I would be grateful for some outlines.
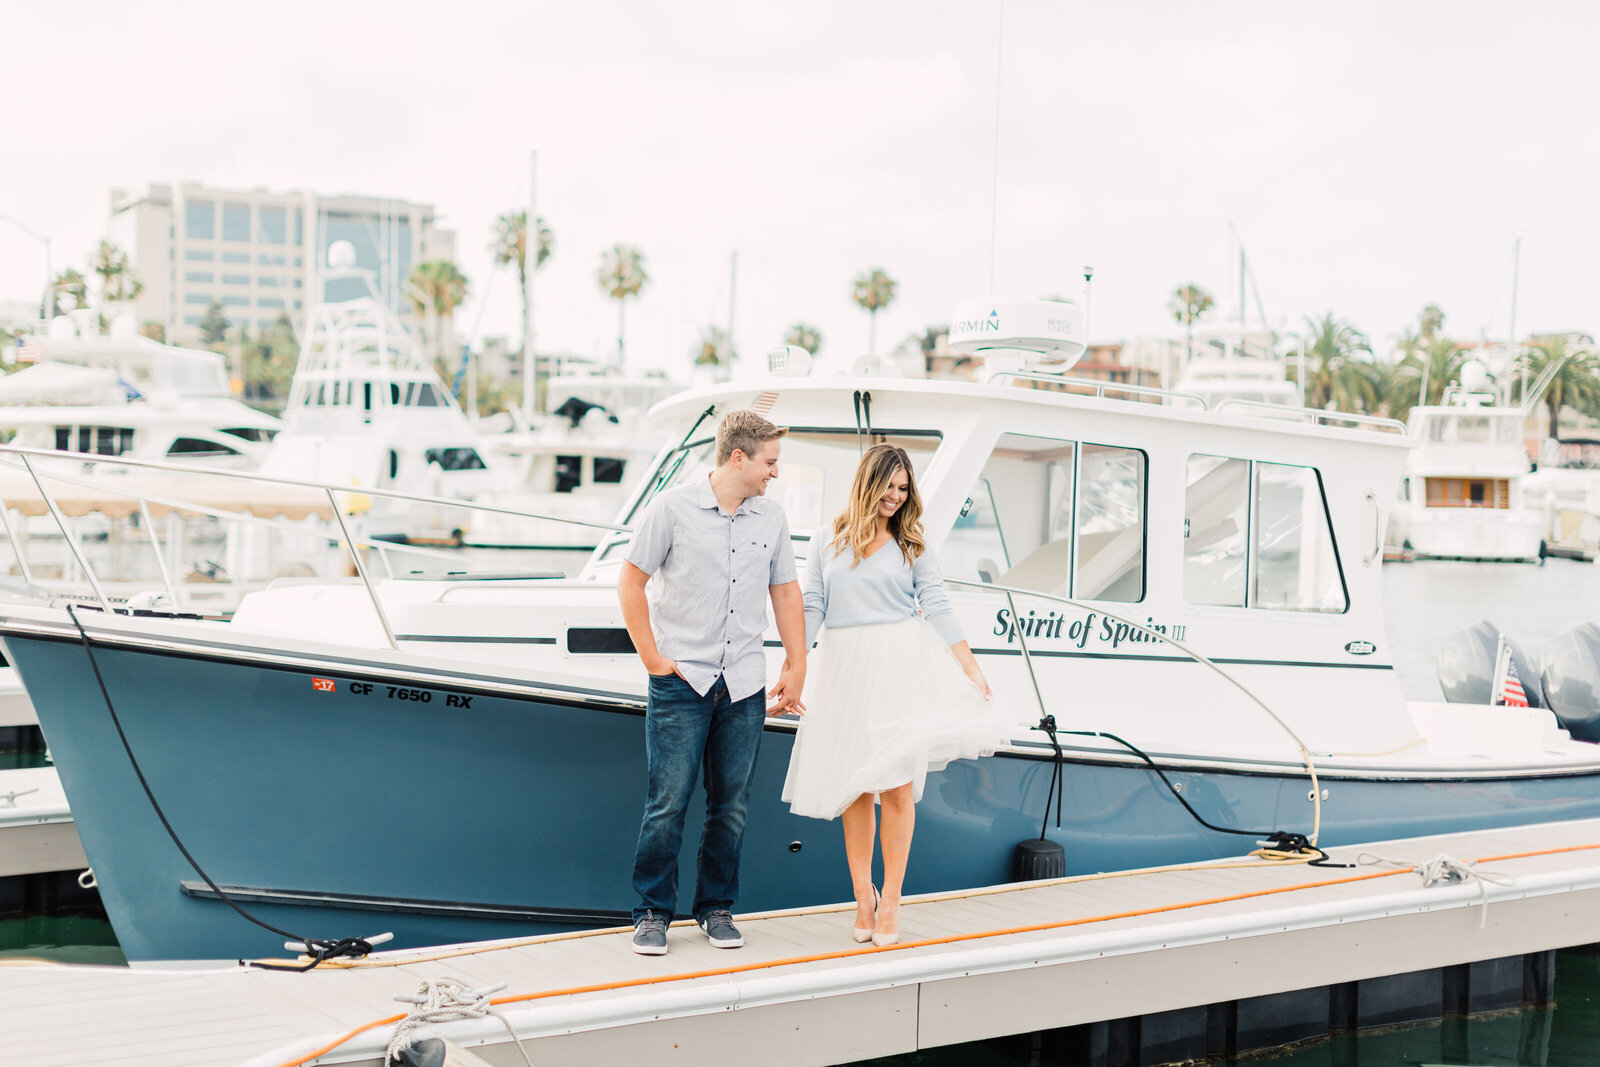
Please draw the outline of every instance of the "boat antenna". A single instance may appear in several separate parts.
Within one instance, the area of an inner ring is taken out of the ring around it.
[[[993,135],[991,199],[991,222],[989,268],[989,296],[994,295],[998,201],[998,169],[1000,138],[1001,100],[1001,79],[1003,67],[1003,44],[1004,0],[1000,0],[997,30],[995,90],[995,111]]]
[[[1084,265],[1082,269],[1084,281],[1084,334],[1085,352],[1087,353],[1092,337],[1090,330],[1091,290],[1091,285],[1094,269],[1092,265]]]
[[[1514,237],[1513,250],[1510,313],[1508,327],[1508,346],[1519,368],[1519,393],[1525,404],[1528,393],[1526,361],[1522,357],[1522,351],[1517,342],[1515,326],[1517,305],[1520,258],[1520,234]]]

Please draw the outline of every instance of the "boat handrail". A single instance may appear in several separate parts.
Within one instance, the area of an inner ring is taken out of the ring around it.
[[[1320,790],[1317,771],[1309,748],[1289,724],[1268,706],[1260,696],[1211,660],[1170,635],[1107,609],[1104,602],[1088,603],[1057,594],[988,582],[951,578],[947,576],[942,579],[945,584],[1005,594],[1013,619],[1017,617],[1014,599],[1016,595],[1030,596],[1068,605],[1083,610],[1092,610],[1150,637],[1169,644],[1194,661],[1207,667],[1247,696],[1252,701],[1285,732],[1298,749],[1311,781],[1314,810],[1313,830],[1308,839],[1314,847],[1320,830]],[[1024,661],[1042,715],[1049,714],[1042,691],[1032,665],[1031,655],[1022,628],[1017,626],[1017,636]],[[1090,730],[1094,736],[1109,736],[1103,732]]]
[[[377,496],[445,507],[452,507],[603,529],[614,532],[632,532],[630,527],[560,516],[539,514],[467,501],[358,486],[336,486],[245,471],[198,467],[93,454],[0,445],[0,456],[16,456],[38,490],[77,565],[108,617],[116,611],[56,502],[43,483],[46,478],[82,484],[70,475],[47,470],[42,477],[31,460],[71,461],[239,480],[309,489],[324,493],[339,529],[338,540],[347,548],[391,647],[398,648],[394,633],[358,549],[373,545],[370,539],[353,535],[337,502],[336,493]],[[148,524],[147,496],[128,488],[93,483],[113,494],[136,498]],[[176,606],[181,603],[166,567],[161,567],[162,579]],[[384,548],[377,549],[386,571],[393,575]],[[15,549],[16,539],[6,515],[5,530]]]
[[[1096,398],[1105,398],[1108,392],[1151,397],[1167,400],[1178,400],[1191,403],[1201,410],[1207,410],[1206,401],[1198,395],[1153,387],[1038,372],[1003,369],[994,372],[986,381],[993,382],[1003,378],[1018,380],[1061,384],[1094,390]]]
[[[1259,412],[1276,416],[1287,417],[1317,425],[1332,425],[1336,423],[1351,423],[1383,432],[1392,432],[1404,436],[1407,432],[1404,424],[1392,418],[1279,404],[1237,398],[1225,400],[1214,409],[1219,413],[1225,413],[1232,409],[1239,408],[1247,409],[1246,414]]]
[[[148,528],[154,528],[154,521],[147,505],[153,504],[171,511],[189,512],[220,520],[238,522],[279,533],[325,539],[325,534],[312,532],[288,522],[259,517],[247,511],[234,511],[147,492],[141,492],[102,481],[51,471],[44,476],[50,480],[80,487],[100,490],[111,496],[127,498],[139,502],[141,515]],[[405,554],[459,564],[459,557],[440,550],[417,545],[399,544],[381,539],[358,536],[356,540],[365,547],[377,550],[391,578],[396,576],[388,558],[390,552]],[[0,456],[0,469],[26,471],[26,465],[10,463]],[[0,526],[9,531],[9,519],[2,509],[0,513]]]
[[[88,453],[0,445],[0,455],[12,454],[20,456],[120,466],[192,475],[231,478],[319,491],[378,497],[575,525],[622,533],[632,533],[632,527],[592,520],[538,513],[486,504],[459,498],[438,497],[359,485],[336,485],[245,471],[167,463]],[[51,472],[48,477],[59,477]]]

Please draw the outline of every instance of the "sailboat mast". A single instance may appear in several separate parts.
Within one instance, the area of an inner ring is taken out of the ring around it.
[[[536,386],[537,362],[535,354],[534,305],[534,294],[540,239],[537,212],[537,172],[538,152],[533,150],[530,154],[530,194],[524,234],[524,304],[525,308],[523,357],[523,411],[530,424],[535,412],[537,391]]]

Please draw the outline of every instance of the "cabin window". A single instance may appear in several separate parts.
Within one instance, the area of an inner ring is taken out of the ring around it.
[[[275,430],[271,429],[252,427],[238,427],[223,429],[222,432],[246,440],[254,442],[269,442],[275,434]]]
[[[1247,583],[1250,463],[1246,460],[1196,454],[1188,459],[1185,502],[1183,591],[1186,602],[1199,605],[1244,607],[1246,603]]]
[[[217,455],[222,456],[240,454],[234,449],[221,443],[198,438],[180,437],[174,441],[167,451],[167,456],[188,456]]]
[[[398,383],[390,383],[389,388],[390,406],[399,406],[401,402],[401,391]]]
[[[1051,594],[1121,602],[1141,601],[1144,592],[1145,490],[1146,456],[1137,450],[1007,433],[999,439],[981,477],[971,490],[940,558],[946,574]]]
[[[426,461],[438,466],[444,471],[479,470],[487,469],[486,465],[477,451],[469,447],[454,447],[450,448],[431,448],[426,450],[424,454]]]
[[[1144,552],[1145,454],[1139,450],[1087,444],[1081,449],[1077,511],[1077,557],[1074,586],[1075,596],[1085,599],[1137,603],[1144,596]]]
[[[595,456],[593,462],[593,476],[592,481],[597,484],[618,484],[623,481],[625,465],[625,460],[618,458]]]
[[[555,478],[554,490],[558,493],[569,493],[582,484],[582,457],[574,455],[557,455],[554,462]]]
[[[1505,478],[1453,478],[1429,477],[1425,479],[1426,495],[1426,506],[1432,508],[1485,508],[1508,509],[1510,505],[1510,481]]]
[[[918,478],[925,476],[943,438],[935,431],[888,431],[867,436],[847,428],[791,426],[783,439],[778,478],[769,483],[765,497],[784,507],[792,534],[803,541],[842,511],[863,446],[886,441],[908,451]],[[645,507],[663,492],[704,479],[715,466],[715,440],[708,435],[670,450],[646,478],[647,487],[624,521],[630,524],[639,522]],[[597,558],[610,561],[626,556],[627,534],[608,539]]]
[[[1463,443],[1487,443],[1490,439],[1490,419],[1486,416],[1460,416],[1457,420],[1457,431],[1456,440]]]
[[[106,427],[80,426],[76,427],[55,427],[55,442],[57,450],[78,452],[106,456],[120,456],[132,450],[134,429],[125,427]]]
[[[440,397],[431,384],[423,383],[418,388],[415,402],[417,406],[426,407],[433,407],[444,406]]]
[[[1184,538],[1184,598],[1190,604],[1336,613],[1346,610],[1348,602],[1319,475],[1314,468],[1196,454],[1188,460]]]
[[[362,404],[364,410],[371,411],[373,406],[373,393],[372,382],[362,382],[363,401]]]
[[[1338,613],[1346,609],[1347,601],[1319,476],[1314,468],[1272,463],[1256,463],[1256,507],[1252,606],[1271,609]]]

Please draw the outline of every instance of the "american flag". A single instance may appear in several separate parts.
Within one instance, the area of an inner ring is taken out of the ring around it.
[[[1502,701],[1505,706],[1524,707],[1530,707],[1527,697],[1518,677],[1513,658],[1507,656],[1505,676],[1502,694]]]
[[[39,338],[31,337],[21,338],[17,354],[17,362],[35,362],[45,354],[45,345]]]

